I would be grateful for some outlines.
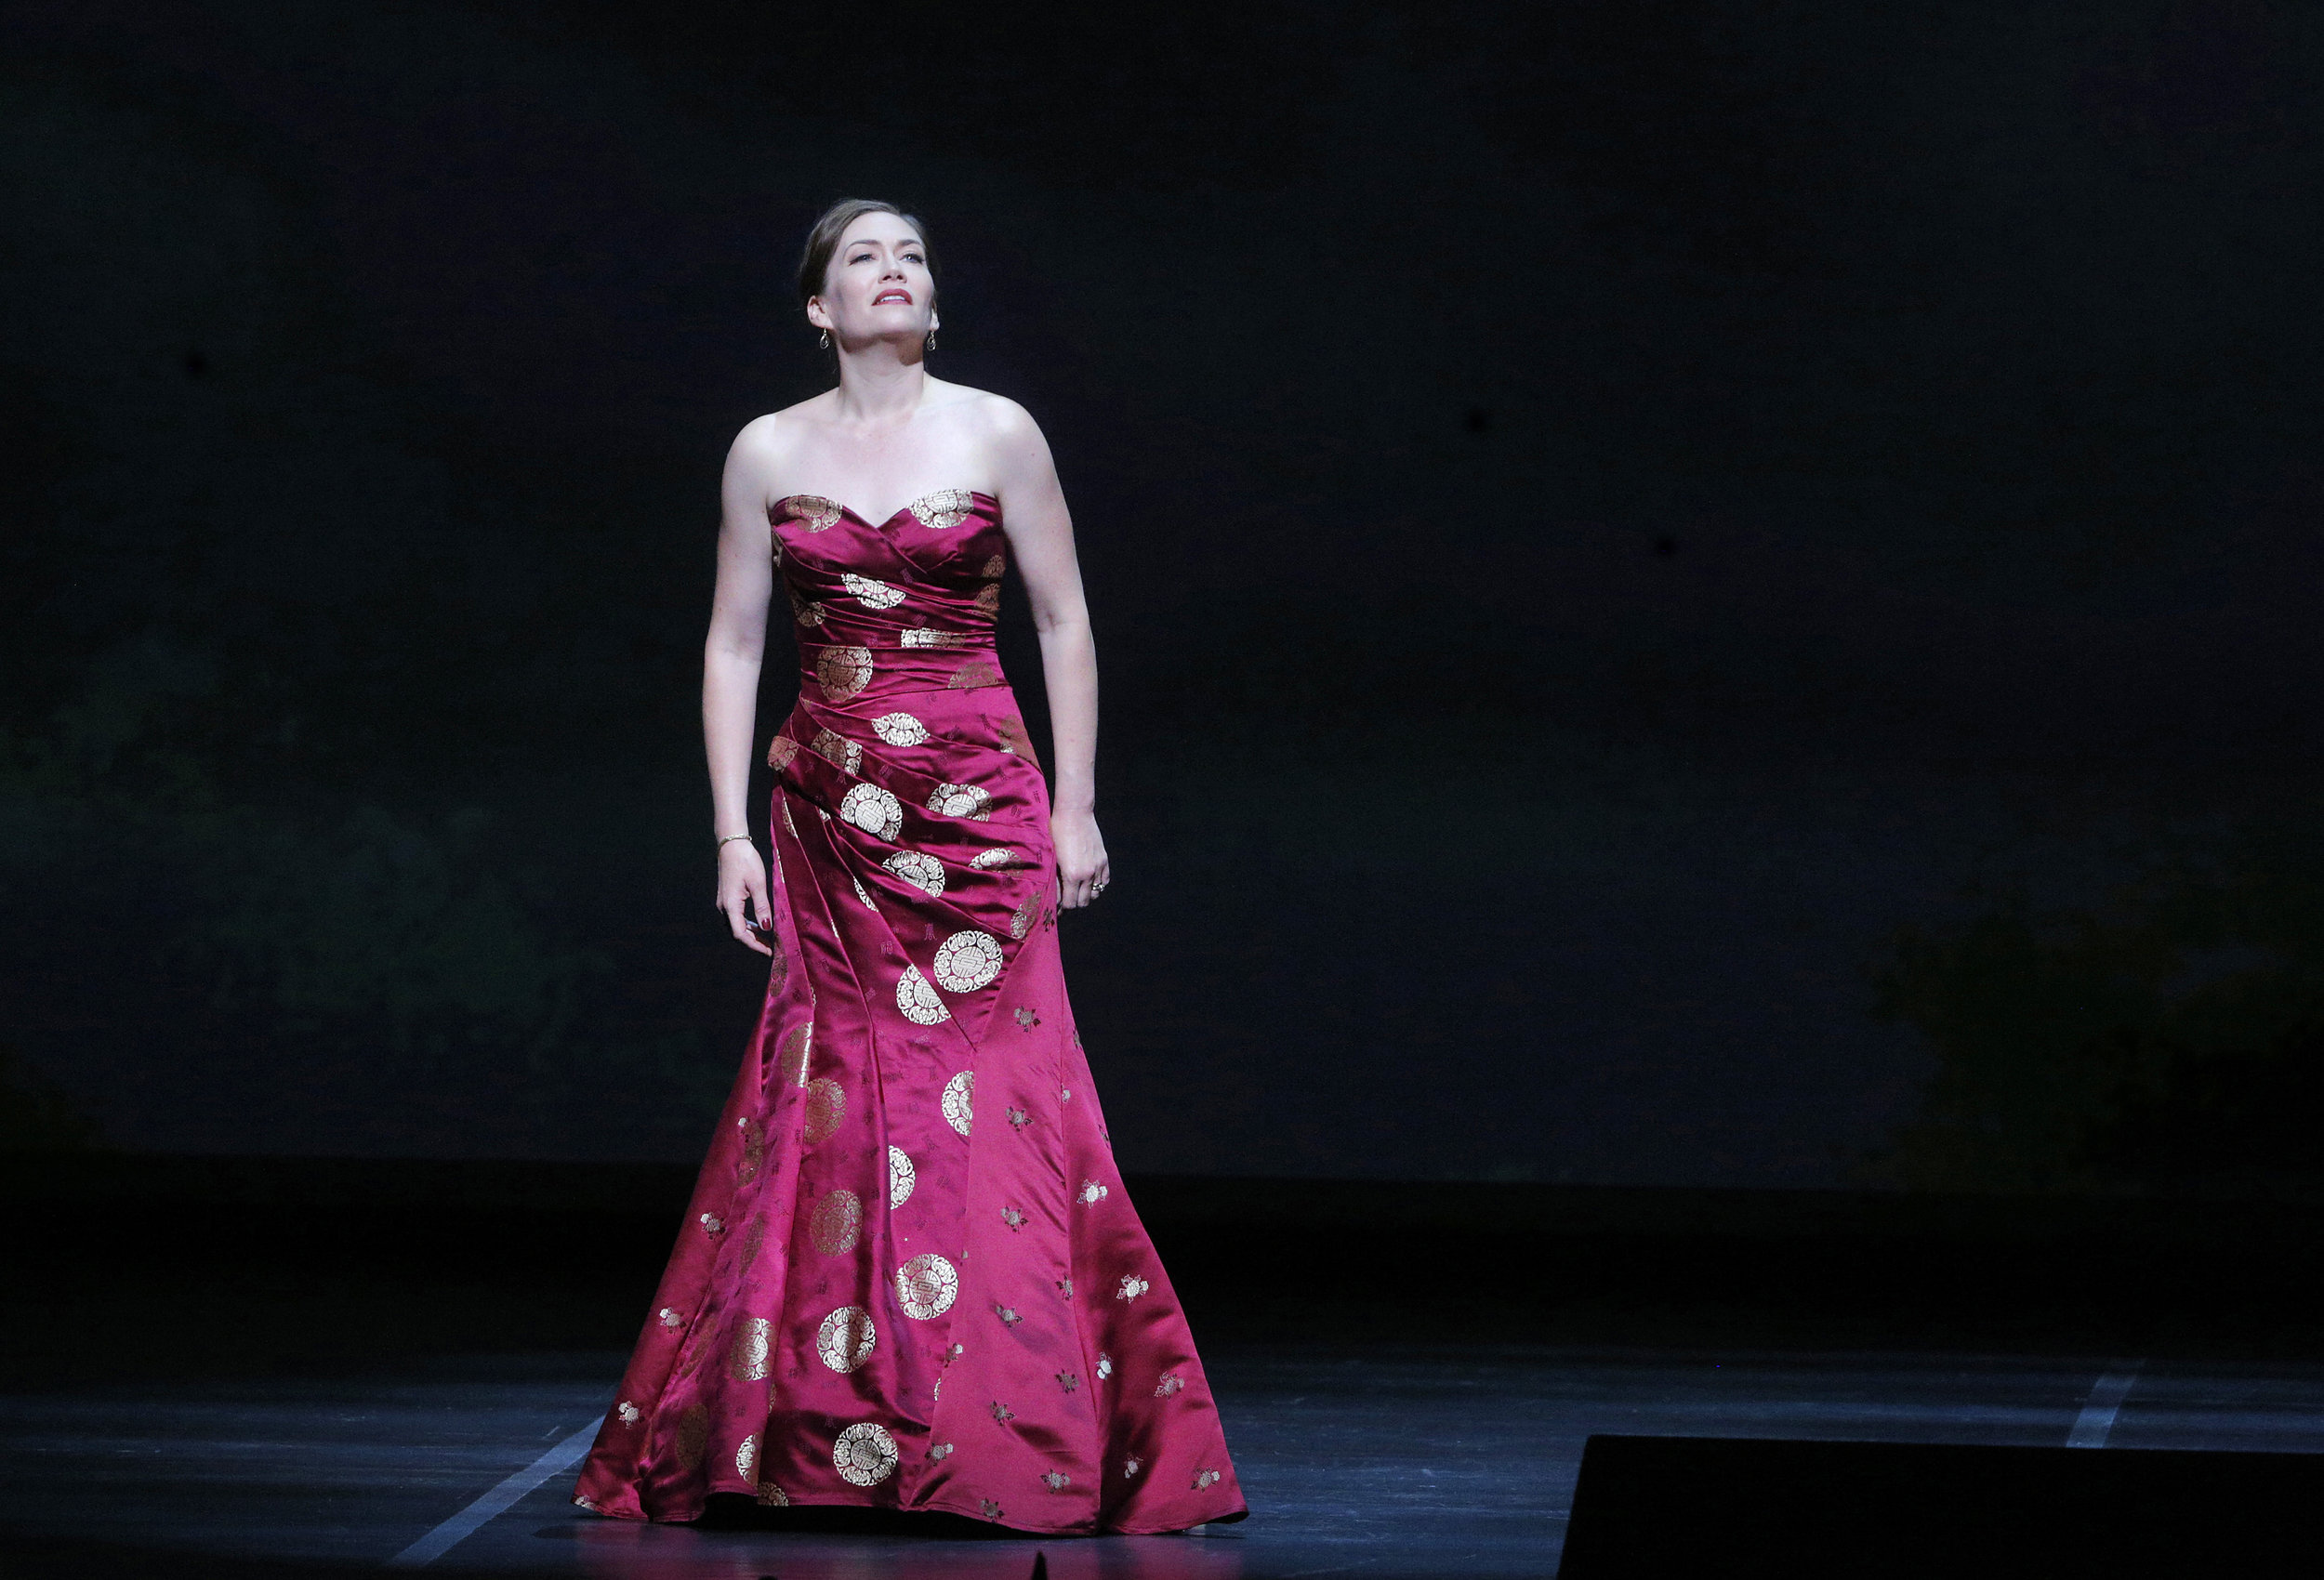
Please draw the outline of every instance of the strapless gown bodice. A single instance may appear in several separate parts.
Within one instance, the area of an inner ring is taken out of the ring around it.
[[[783,500],[774,521],[774,549],[799,633],[803,673],[831,706],[915,690],[1000,685],[993,638],[1008,556],[995,500],[982,493],[956,489],[924,496],[876,527],[835,502],[810,495]]]

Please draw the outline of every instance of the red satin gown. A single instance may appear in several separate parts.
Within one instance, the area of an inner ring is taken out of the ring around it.
[[[685,1521],[716,1492],[765,1503],[945,1511],[1038,1533],[1159,1532],[1242,1516],[1246,1508],[1188,1325],[1120,1180],[1062,978],[1047,789],[992,644],[1006,549],[996,499],[958,489],[926,496],[878,525],[825,498],[793,496],[772,511],[772,547],[796,617],[804,673],[799,704],[773,741],[773,962],[765,1006],[621,1389],[579,1477],[574,1502],[612,1517]]]

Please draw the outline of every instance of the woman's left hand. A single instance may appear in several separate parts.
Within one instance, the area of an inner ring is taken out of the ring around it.
[[[1111,872],[1103,842],[1092,812],[1056,812],[1051,819],[1052,840],[1057,858],[1060,885],[1060,904],[1068,909],[1086,905],[1105,889]]]

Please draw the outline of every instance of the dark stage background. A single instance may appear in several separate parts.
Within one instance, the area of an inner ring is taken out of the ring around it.
[[[1119,881],[1065,932],[1070,981],[1128,1170],[1650,1184],[2307,1193],[2324,1181],[2324,842],[2319,831],[2320,15],[2293,3],[1326,5],[1120,10],[248,0],[203,7],[89,1],[0,10],[0,1134],[10,1148],[677,1160],[695,1156],[741,1050],[763,976],[718,923],[694,706],[721,453],[743,421],[816,389],[820,366],[786,284],[807,220],[839,194],[892,196],[926,217],[944,275],[943,375],[1021,399],[1048,428],[1076,509],[1105,674],[1101,810]],[[1018,601],[1005,652],[1039,732],[1036,657]],[[776,638],[760,734],[787,704],[791,656]]]

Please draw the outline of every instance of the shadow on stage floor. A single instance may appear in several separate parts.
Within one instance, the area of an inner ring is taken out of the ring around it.
[[[9,1487],[0,1575],[273,1576],[354,1573],[411,1551],[436,1573],[682,1577],[1026,1576],[1210,1577],[1546,1575],[1555,1569],[1583,1440],[1594,1432],[2324,1452],[2324,1315],[2309,1298],[2324,1247],[2316,1212],[2279,1205],[1943,1199],[1830,1193],[1670,1192],[1472,1184],[1147,1178],[1129,1182],[1195,1323],[1254,1516],[1195,1536],[1055,1540],[962,1530],[836,1530],[772,1516],[653,1529],[592,1519],[563,1502],[571,1473],[556,1462],[603,1411],[683,1207],[689,1171],[654,1165],[75,1157],[0,1163],[9,1273],[0,1302],[0,1457]]]

